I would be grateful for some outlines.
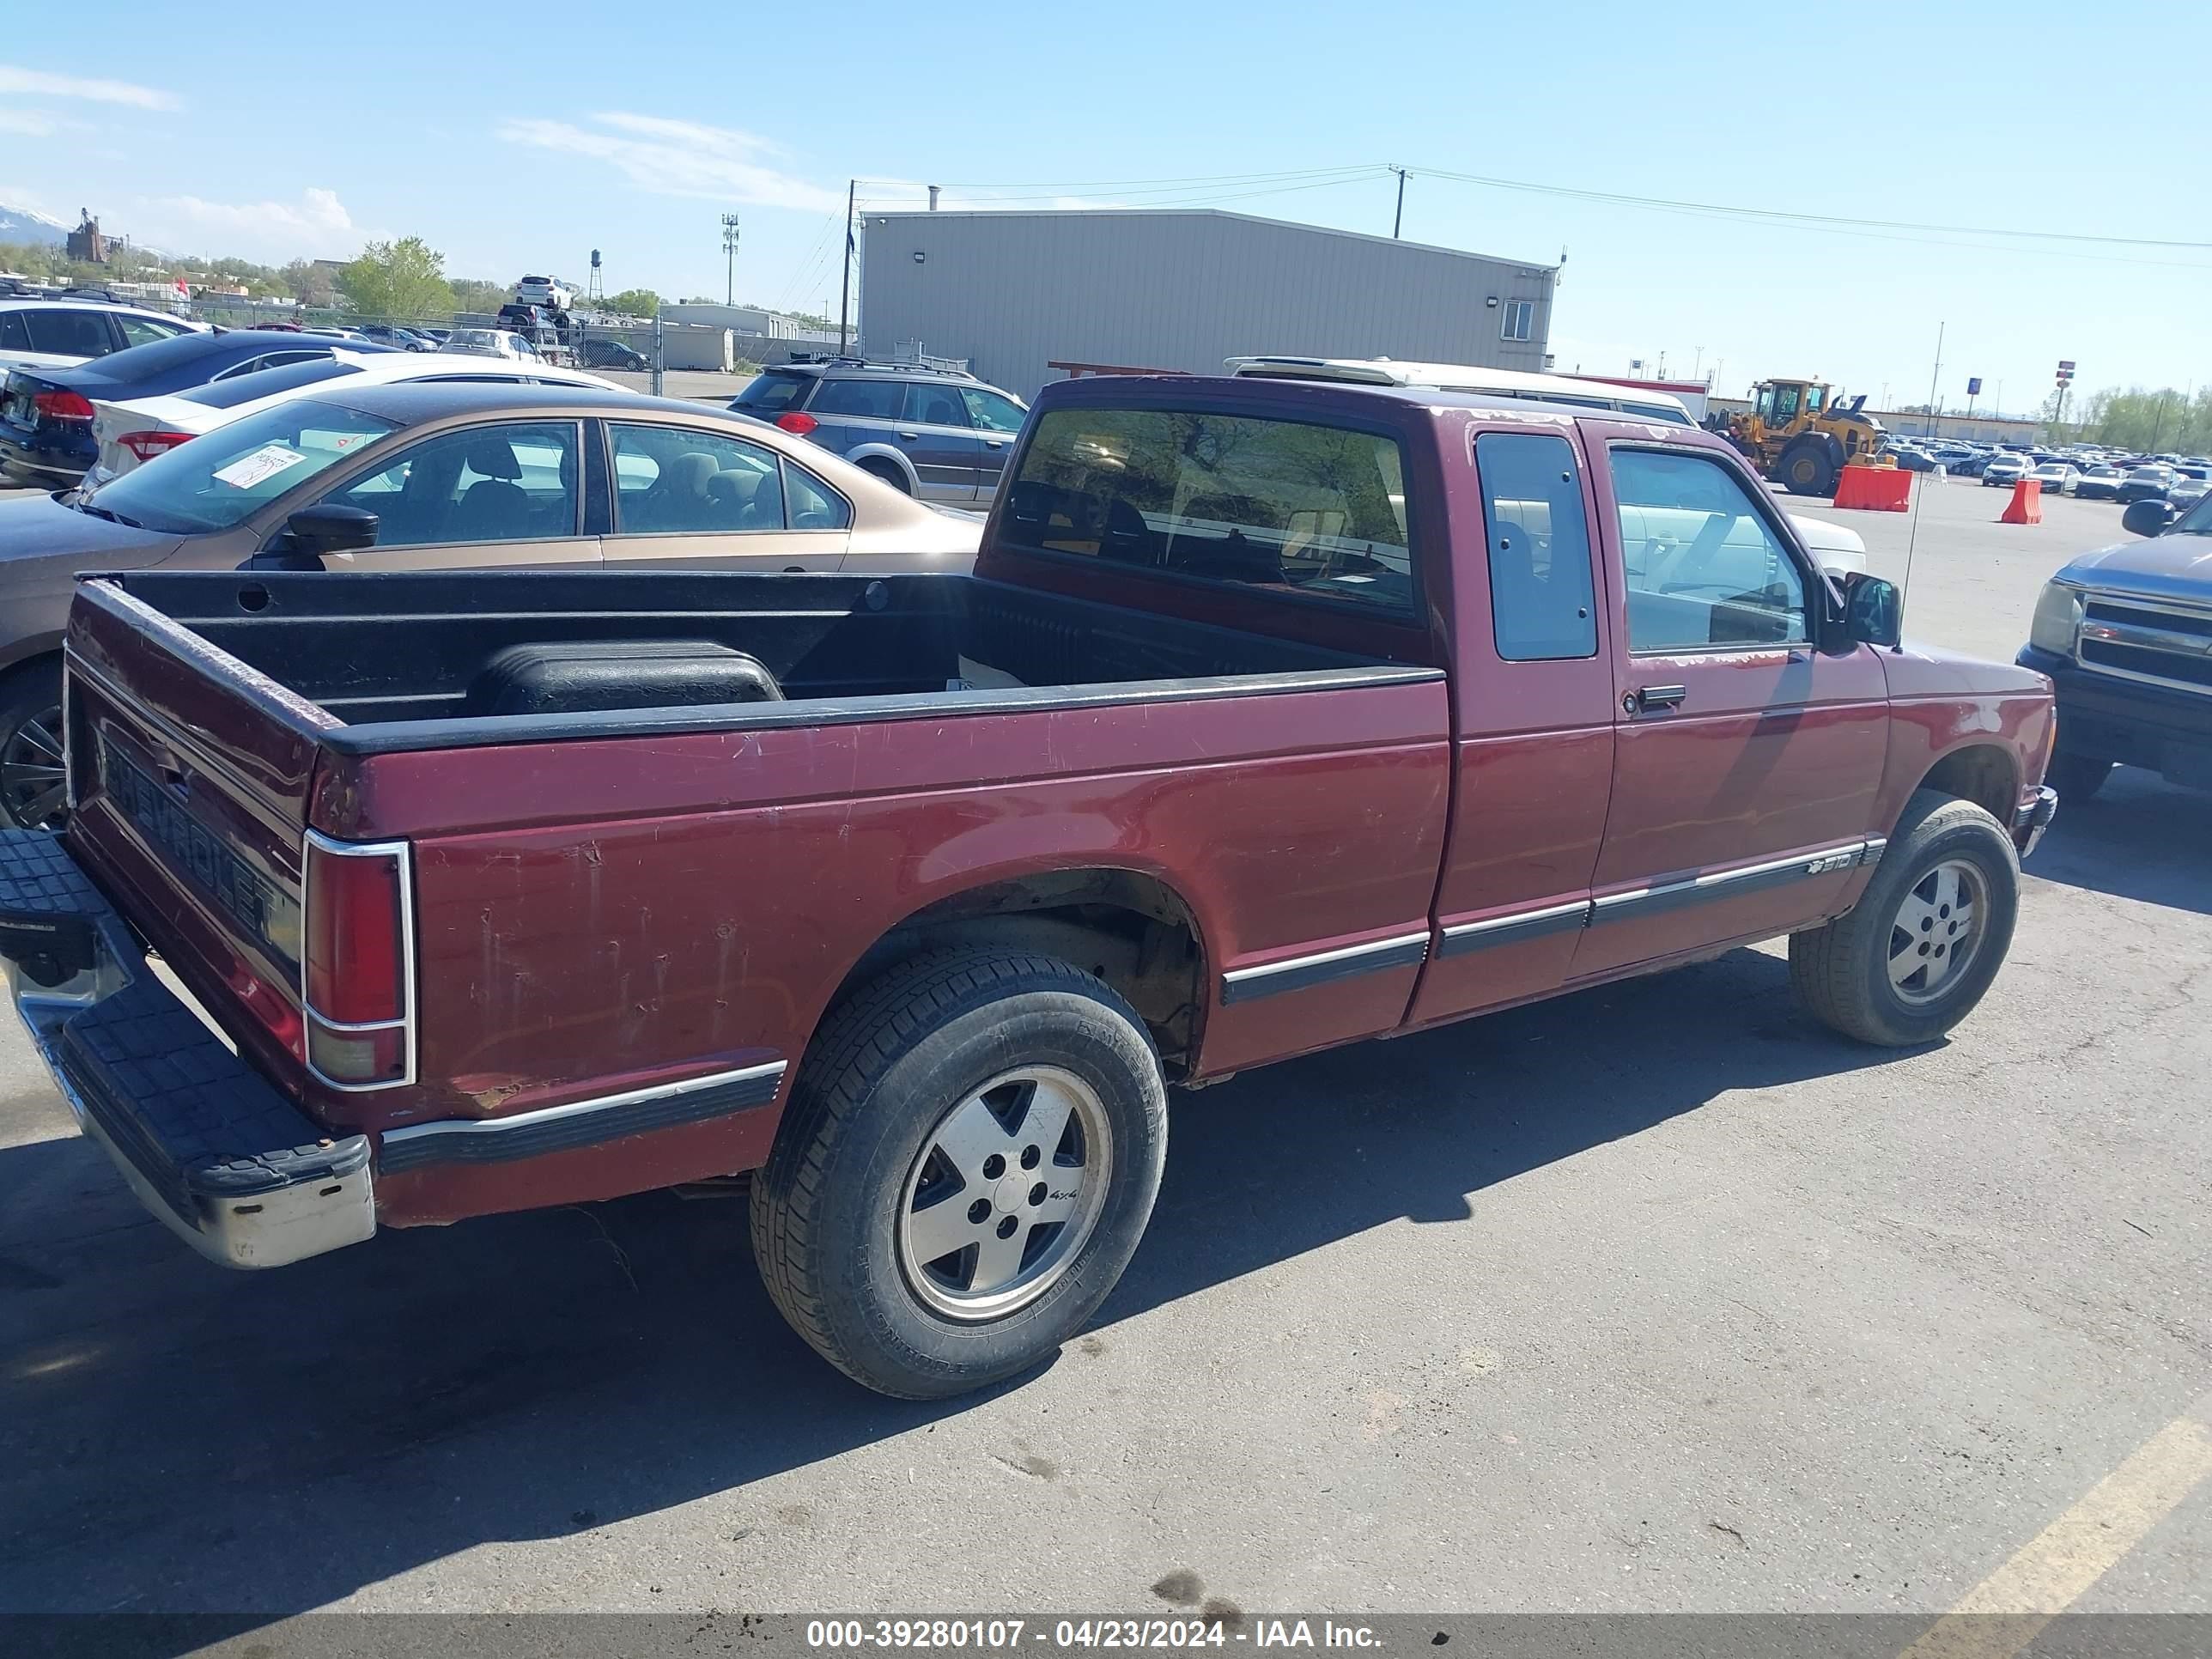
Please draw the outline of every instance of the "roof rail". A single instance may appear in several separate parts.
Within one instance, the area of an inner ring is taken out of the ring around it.
[[[973,380],[978,378],[967,369],[945,368],[906,360],[889,359],[870,359],[857,356],[834,354],[824,356],[808,354],[793,354],[782,364],[765,365],[769,368],[786,366],[842,367],[895,370],[941,375],[950,379]]]

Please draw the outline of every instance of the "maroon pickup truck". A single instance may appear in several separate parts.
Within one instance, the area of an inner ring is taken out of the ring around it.
[[[754,1249],[772,1296],[807,1342],[867,1386],[915,1398],[969,1389],[1030,1366],[1083,1325],[1138,1249],[1165,1159],[1169,1089],[1333,1045],[1447,1021],[1787,934],[1795,984],[1818,1019],[1875,1044],[1927,1042],[1968,1014],[1998,971],[2015,923],[2018,862],[2051,818],[2051,692],[2039,674],[1899,643],[1897,591],[1860,575],[1833,586],[1740,458],[1700,433],[1436,391],[1133,377],[1055,386],[1037,403],[970,575],[131,574],[82,584],[67,635],[68,831],[0,840],[0,939],[19,1008],[81,1121],[156,1214],[217,1261],[270,1266],[418,1225],[750,1171]]]

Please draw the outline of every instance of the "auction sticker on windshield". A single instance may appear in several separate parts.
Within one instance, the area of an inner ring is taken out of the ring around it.
[[[211,474],[216,481],[241,490],[251,489],[274,475],[304,461],[307,457],[282,443],[270,443]]]

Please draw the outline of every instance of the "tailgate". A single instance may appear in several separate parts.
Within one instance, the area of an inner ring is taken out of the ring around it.
[[[302,874],[319,732],[338,724],[331,717],[105,580],[81,583],[70,619],[65,663],[64,710],[72,807],[66,843],[131,926],[150,942],[228,1036],[285,1091],[315,1111],[319,1089],[307,1067],[303,974]]]

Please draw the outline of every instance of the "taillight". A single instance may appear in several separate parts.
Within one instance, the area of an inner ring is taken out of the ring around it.
[[[123,434],[117,441],[142,462],[152,459],[155,456],[188,441],[193,434],[175,431],[148,430]]]
[[[302,985],[307,1063],[325,1081],[344,1088],[377,1087],[410,1080],[412,1043],[412,932],[408,853],[405,843],[353,844],[332,841],[310,831],[304,852]]]
[[[91,422],[94,416],[94,404],[80,393],[64,389],[34,393],[33,403],[34,412],[43,418],[69,422]]]
[[[805,436],[816,430],[819,424],[817,419],[805,411],[787,411],[777,416],[774,423],[781,428],[797,435]]]

